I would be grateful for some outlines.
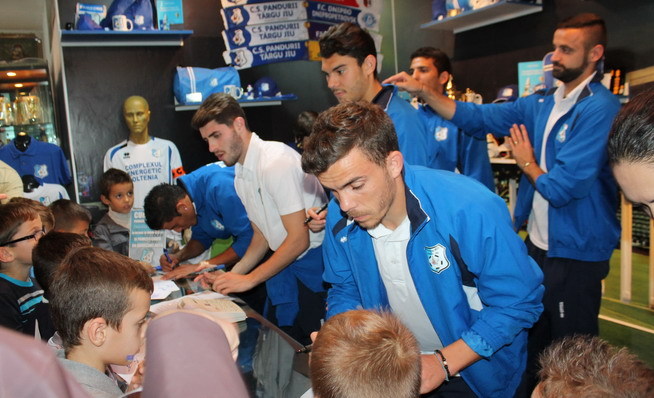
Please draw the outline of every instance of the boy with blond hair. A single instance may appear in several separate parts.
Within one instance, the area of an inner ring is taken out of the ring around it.
[[[39,215],[35,209],[26,203],[11,203],[0,206],[0,325],[30,335],[41,337],[46,340],[52,335],[53,331],[40,330],[39,324],[47,325],[47,310],[43,310],[43,292],[30,276],[30,269],[32,265],[32,249],[44,234],[43,226]]]
[[[386,397],[405,398],[418,397],[420,385],[420,353],[416,339],[408,328],[392,313],[366,310],[354,310],[335,315],[325,323],[316,337],[313,345],[310,364],[312,387],[315,396],[321,398],[361,398]]]
[[[83,247],[70,253],[55,272],[50,288],[52,297],[51,306],[53,320],[65,348],[58,352],[62,365],[95,397],[117,397],[123,394],[108,365],[128,365],[142,345],[142,327],[146,321],[153,289],[153,282],[143,267],[136,261],[116,253],[99,248]]]

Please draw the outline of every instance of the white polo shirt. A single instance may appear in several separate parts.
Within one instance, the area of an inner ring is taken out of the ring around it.
[[[545,129],[541,148],[540,149],[540,159],[539,166],[546,174],[548,171],[546,160],[546,153],[547,141],[553,127],[558,120],[572,109],[582,91],[591,81],[595,74],[593,73],[581,83],[566,96],[564,96],[565,88],[563,85],[559,86],[554,94],[554,106],[549,116]],[[530,240],[534,245],[542,250],[547,251],[549,246],[548,211],[549,207],[549,203],[536,189],[532,202],[532,210],[530,214],[527,226],[527,230]]]
[[[407,259],[406,250],[410,236],[410,222],[407,216],[395,230],[388,229],[381,223],[376,227],[366,232],[371,236],[381,278],[385,287],[389,303],[394,313],[412,332],[418,341],[421,352],[427,353],[443,347],[441,340],[432,325],[425,311],[410,273]]]
[[[301,166],[300,155],[290,147],[280,142],[262,140],[253,132],[243,165],[237,163],[235,169],[235,189],[245,208],[251,222],[259,228],[269,244],[270,249],[277,250],[287,236],[281,217],[298,211],[320,206],[327,201],[322,187],[316,177],[303,172]],[[310,249],[321,246],[325,232],[314,233],[310,231]]]

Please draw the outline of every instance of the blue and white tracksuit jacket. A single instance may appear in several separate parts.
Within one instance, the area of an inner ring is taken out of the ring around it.
[[[527,332],[542,312],[542,271],[528,255],[524,244],[512,228],[507,208],[503,200],[481,185],[455,173],[405,165],[404,176],[407,212],[411,227],[411,235],[407,248],[407,258],[412,278],[423,306],[436,332],[445,347],[461,338],[483,358],[460,372],[461,376],[478,395],[485,397],[511,397],[519,383],[525,367]],[[324,280],[333,285],[328,294],[328,317],[360,307],[375,309],[388,307],[387,294],[378,269],[371,236],[342,213],[336,200],[332,200],[329,207],[323,252],[325,263]]]
[[[549,202],[548,219],[548,257],[558,257],[586,261],[604,261],[609,259],[618,241],[620,230],[616,216],[618,196],[617,187],[608,165],[606,147],[609,131],[613,120],[620,107],[619,102],[600,82],[601,74],[596,74],[595,78],[583,89],[575,105],[554,124],[546,144],[546,164],[549,171],[537,178],[535,188],[523,174],[520,181],[514,216],[514,228],[519,229],[530,216],[535,189]],[[512,124],[525,124],[535,151],[535,159],[539,164],[545,128],[554,104],[554,89],[521,98],[512,103],[478,105],[457,101],[455,114],[451,121],[465,132],[480,137],[488,133],[507,136]]]
[[[222,162],[216,162],[202,167],[189,174],[179,177],[177,183],[185,188],[195,206],[197,217],[197,224],[192,227],[192,239],[200,242],[207,250],[211,245],[214,239],[226,239],[232,237],[233,241],[231,247],[239,257],[243,256],[249,245],[253,235],[253,231],[245,209],[236,193],[234,186],[234,167],[225,167]]]
[[[481,139],[463,133],[452,123],[444,119],[436,113],[427,105],[419,105],[418,112],[426,127],[429,146],[429,152],[432,157],[429,167],[436,169],[452,171],[458,169],[460,173],[466,175],[479,181],[495,193],[495,185],[488,153],[488,146],[485,137]]]

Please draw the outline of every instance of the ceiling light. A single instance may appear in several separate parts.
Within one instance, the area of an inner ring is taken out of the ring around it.
[[[7,72],[7,76],[12,77],[16,76],[16,72]]]
[[[24,84],[18,83],[14,85],[16,88],[20,88],[24,86],[22,85]]]

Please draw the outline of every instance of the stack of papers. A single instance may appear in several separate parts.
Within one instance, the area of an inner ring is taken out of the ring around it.
[[[159,303],[151,306],[151,311],[157,314],[170,310],[177,309],[184,309],[198,311],[211,315],[213,317],[231,322],[238,322],[246,319],[246,315],[242,308],[236,304],[228,297],[216,292],[205,291],[176,299]]]

